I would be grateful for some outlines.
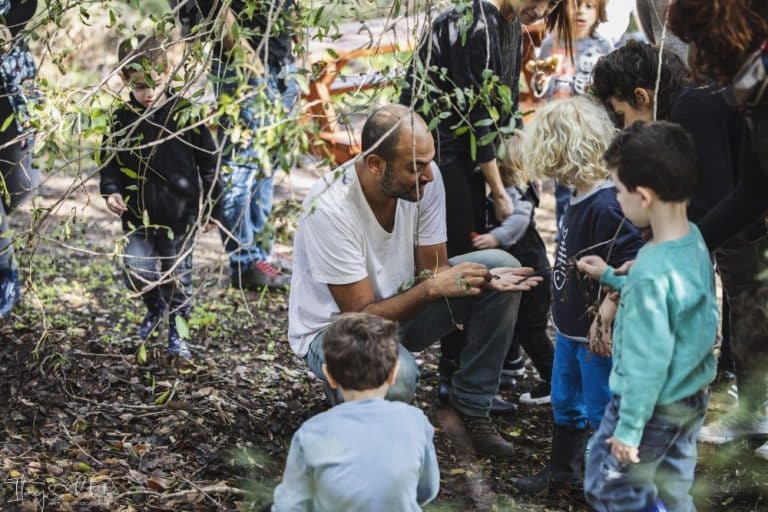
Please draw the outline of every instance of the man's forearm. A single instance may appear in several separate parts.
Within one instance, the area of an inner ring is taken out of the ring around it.
[[[431,282],[432,278],[429,277],[403,292],[388,298],[373,302],[364,307],[361,311],[367,313],[374,314],[383,318],[400,322],[408,320],[417,314],[428,304],[435,300],[436,296],[433,286]]]

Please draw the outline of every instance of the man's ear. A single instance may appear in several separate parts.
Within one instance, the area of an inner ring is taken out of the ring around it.
[[[648,89],[637,87],[634,91],[635,100],[636,104],[640,107],[652,107],[653,99],[652,92]]]
[[[329,372],[326,364],[322,364],[322,370],[325,377],[330,387],[334,389],[339,389],[339,386],[340,387],[338,383],[335,379]]]
[[[399,369],[400,364],[399,357],[394,367],[390,373],[386,381],[386,385],[387,384],[390,386],[394,384],[396,380]]]
[[[367,166],[374,174],[378,175],[382,175],[386,169],[386,161],[378,155],[372,153],[366,156],[365,161]]]

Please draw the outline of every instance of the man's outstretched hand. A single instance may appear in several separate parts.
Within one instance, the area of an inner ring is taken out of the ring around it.
[[[490,270],[490,273],[492,277],[488,284],[489,287],[497,291],[505,292],[510,291],[529,291],[540,283],[544,278],[540,276],[534,276],[534,269],[530,267],[498,267]]]

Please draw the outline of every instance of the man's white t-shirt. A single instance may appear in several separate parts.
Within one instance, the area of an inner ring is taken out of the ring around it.
[[[380,225],[363,194],[354,165],[344,166],[326,175],[313,186],[303,203],[303,211],[294,240],[293,270],[289,301],[289,323],[288,336],[292,348],[297,355],[304,357],[317,333],[326,328],[340,311],[327,285],[341,285],[354,283],[368,277],[377,301],[397,294],[398,287],[415,274],[414,247],[444,243],[446,239],[445,192],[440,172],[433,162],[432,167],[434,180],[425,186],[421,200],[417,203],[398,199],[393,231],[389,233]]]

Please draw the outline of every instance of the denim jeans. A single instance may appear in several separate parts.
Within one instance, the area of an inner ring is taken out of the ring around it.
[[[731,348],[738,387],[740,404],[747,410],[755,411],[768,401],[768,336],[768,314],[765,306],[768,301],[768,281],[759,277],[768,270],[768,235],[756,240],[742,244],[726,244],[714,252],[728,305]]]
[[[31,134],[27,139],[22,140],[0,150],[0,171],[2,175],[2,181],[0,185],[0,233],[0,269],[7,269],[15,266],[13,244],[13,238],[4,235],[9,230],[8,215],[33,194],[41,182],[41,173],[32,166],[32,146],[34,139]]]
[[[459,358],[459,369],[453,375],[451,400],[455,408],[462,413],[472,416],[487,416],[494,395],[498,392],[500,375],[506,353],[511,341],[520,301],[521,292],[504,292],[488,291],[479,296],[444,299],[438,299],[427,305],[410,320],[399,327],[400,343],[400,368],[395,382],[387,394],[387,399],[411,402],[418,385],[419,369],[411,352],[422,351],[444,336],[457,330],[457,324],[463,325],[464,345]],[[466,261],[480,263],[492,268],[504,266],[517,267],[518,263],[511,255],[503,251],[494,249],[475,252],[451,258],[448,262],[453,265]],[[323,331],[310,344],[306,360],[313,373],[322,379],[323,347]]]
[[[223,175],[224,191],[222,202],[222,223],[232,236],[221,230],[221,237],[228,255],[232,272],[239,272],[253,262],[266,260],[271,253],[272,235],[268,225],[273,199],[273,169],[278,165],[277,156],[274,151],[265,148],[275,146],[274,142],[270,144],[259,129],[274,124],[280,113],[291,114],[298,99],[299,92],[298,85],[293,76],[296,70],[295,64],[288,64],[279,68],[270,67],[264,76],[240,77],[238,68],[227,60],[214,59],[214,72],[218,78],[215,87],[217,96],[226,95],[236,97],[239,87],[244,86],[243,94],[247,97],[239,103],[239,116],[237,120],[229,120],[223,129],[219,131],[223,148],[222,162],[228,172]],[[235,123],[242,131],[252,131],[253,136],[244,143],[233,141],[228,133]]]
[[[192,291],[192,256],[191,245],[194,239],[193,235],[176,235],[173,239],[169,239],[167,229],[143,228],[129,234],[123,262],[126,286],[133,291],[147,290],[142,293],[142,298],[150,309],[154,309],[161,300],[169,304],[172,311],[188,307]],[[159,286],[149,287],[158,282],[169,269],[173,269],[169,276],[165,277]]]
[[[551,400],[555,424],[574,430],[581,430],[589,427],[596,428],[601,422],[605,408],[611,396],[608,384],[611,368],[611,358],[597,355],[589,351],[586,343],[573,340],[559,333],[556,337],[552,379]]]
[[[657,405],[645,427],[639,449],[640,464],[620,464],[612,454],[607,439],[612,436],[619,419],[620,396],[613,396],[606,408],[604,417],[599,429],[593,438],[586,463],[585,498],[596,511],[627,512],[643,511],[659,498],[669,512],[687,512],[696,510],[689,492],[693,483],[697,456],[696,441],[705,416],[710,395],[704,390],[668,405]]]

